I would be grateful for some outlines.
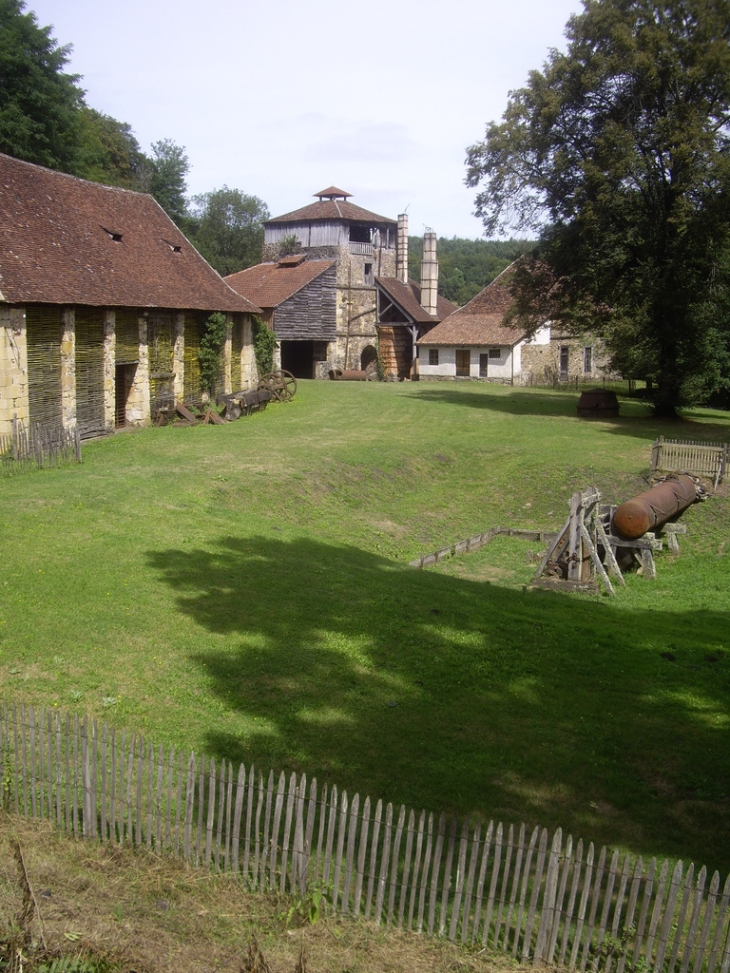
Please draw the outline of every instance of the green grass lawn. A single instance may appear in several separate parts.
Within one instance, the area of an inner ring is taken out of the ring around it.
[[[557,826],[579,836],[646,854],[680,857],[727,869],[730,865],[730,650],[728,635],[730,576],[730,504],[716,497],[687,511],[681,558],[660,555],[656,582],[633,576],[614,599],[522,590],[534,570],[537,544],[501,537],[482,550],[422,572],[408,567],[408,560],[496,525],[557,528],[566,518],[570,493],[595,482],[608,500],[622,501],[643,488],[654,436],[728,440],[730,415],[700,409],[674,424],[651,419],[641,402],[622,401],[622,418],[608,423],[576,419],[576,394],[472,384],[302,383],[294,400],[228,426],[149,429],[85,445],[83,465],[0,480],[3,573],[0,582],[0,672],[4,699],[88,713],[161,741],[266,768],[302,770],[357,792],[419,807]]]

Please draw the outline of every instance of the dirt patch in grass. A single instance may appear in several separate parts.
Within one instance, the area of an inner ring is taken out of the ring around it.
[[[108,961],[107,969],[133,973],[192,973],[205,970],[247,971],[247,948],[254,939],[273,973],[294,972],[302,956],[308,973],[413,973],[489,973],[515,967],[508,958],[486,953],[481,947],[464,948],[429,937],[383,929],[363,921],[323,917],[312,925],[304,918],[308,904],[276,895],[251,893],[229,875],[213,875],[143,851],[63,837],[44,824],[23,821],[3,814],[0,818],[0,961],[10,959],[10,949],[23,950],[25,970],[31,973],[34,959],[47,961],[62,956]],[[29,907],[16,847],[20,846],[32,902]],[[25,937],[17,922],[23,911],[26,904]]]

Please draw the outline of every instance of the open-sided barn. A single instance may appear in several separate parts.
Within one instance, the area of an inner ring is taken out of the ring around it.
[[[198,351],[207,318],[215,311],[226,314],[229,326],[220,375],[221,392],[249,386],[254,373],[250,317],[260,309],[230,288],[192,246],[150,195],[107,187],[0,155],[0,435],[10,431],[13,421],[78,428],[82,436],[98,435],[125,424],[147,424],[158,403],[175,399],[193,401],[201,397]]]

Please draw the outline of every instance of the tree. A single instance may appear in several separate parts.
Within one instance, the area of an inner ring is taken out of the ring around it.
[[[24,160],[65,171],[74,172],[79,109],[83,102],[83,91],[78,85],[78,76],[65,73],[64,68],[69,59],[70,46],[60,47],[51,34],[51,27],[40,27],[33,13],[23,13],[25,6],[24,0],[0,0],[0,151]]]
[[[540,232],[534,255],[520,261],[514,284],[519,318],[534,325],[545,312],[577,331],[588,328],[604,337],[614,361],[626,374],[653,380],[656,413],[671,416],[678,406],[702,400],[728,381],[728,344],[730,321],[726,312],[730,290],[730,3],[726,0],[583,0],[584,11],[567,22],[567,53],[552,50],[542,71],[531,72],[527,86],[511,94],[502,122],[488,125],[485,141],[469,148],[467,184],[480,187],[476,206],[488,233],[503,232],[507,226]]]
[[[438,291],[440,295],[459,305],[467,303],[520,255],[533,247],[528,240],[475,240],[455,237],[451,238],[439,237],[437,246],[439,269]],[[410,235],[408,249],[409,276],[415,280],[420,280],[423,251],[423,237]]]
[[[222,188],[194,197],[193,227],[191,233],[194,244],[213,267],[223,276],[231,274],[260,262],[263,240],[263,223],[270,215],[266,204],[257,197],[247,195],[236,189],[229,189],[225,184]]]
[[[148,191],[152,176],[152,163],[142,152],[129,124],[120,122],[85,106],[80,111],[79,137],[75,174],[90,180],[133,190]]]
[[[170,139],[164,139],[152,144],[151,173],[149,179],[149,185],[142,188],[153,196],[175,223],[179,225],[185,221],[187,213],[186,191],[187,191],[186,178],[190,165],[184,148],[177,145]]]

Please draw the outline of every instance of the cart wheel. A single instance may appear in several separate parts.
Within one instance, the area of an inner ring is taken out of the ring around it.
[[[280,370],[268,374],[262,377],[258,384],[258,389],[267,389],[276,400],[283,402],[288,401],[292,398],[296,391],[297,385],[297,381],[293,374],[284,370]]]

